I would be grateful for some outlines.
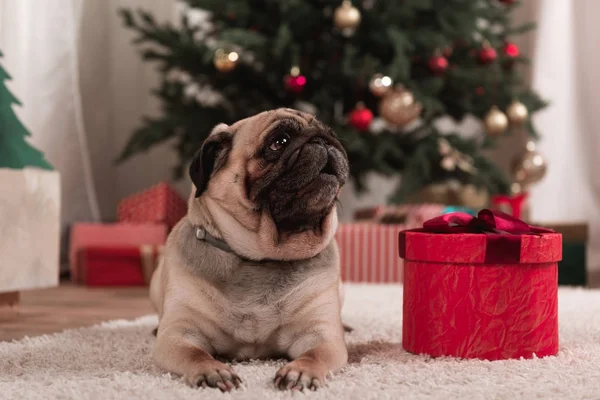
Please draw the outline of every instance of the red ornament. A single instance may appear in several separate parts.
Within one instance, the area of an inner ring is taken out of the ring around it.
[[[480,49],[477,54],[478,61],[482,64],[488,64],[496,60],[497,56],[497,53],[495,49],[491,47],[486,47],[481,49]]]
[[[373,115],[372,111],[362,105],[358,105],[353,111],[351,111],[348,117],[349,124],[359,131],[367,131],[373,119]]]
[[[476,95],[480,96],[484,94],[485,93],[485,89],[481,86],[477,86],[479,87],[476,87],[475,91]]]
[[[514,3],[516,1],[514,0],[498,0],[502,3],[506,5],[510,5]]]
[[[298,94],[302,92],[307,82],[306,76],[301,75],[287,75],[285,81],[286,89],[291,92]]]
[[[514,195],[498,195],[492,196],[490,200],[492,205],[493,209],[504,212],[516,218],[521,218],[523,206],[528,197],[528,193],[527,192]]]
[[[520,53],[519,47],[515,44],[510,42],[508,42],[504,45],[503,50],[503,52],[507,57],[514,58],[518,57]]]
[[[448,67],[448,61],[445,57],[441,56],[434,56],[429,59],[428,64],[429,67],[431,71],[435,74],[441,74],[445,72]]]

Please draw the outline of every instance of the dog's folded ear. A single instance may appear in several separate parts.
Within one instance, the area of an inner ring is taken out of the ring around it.
[[[222,167],[226,163],[232,144],[233,137],[231,133],[224,131],[221,125],[219,124],[207,138],[200,149],[195,155],[192,160],[189,170],[190,177],[196,188],[195,198],[199,197],[208,187],[208,183],[212,175]]]

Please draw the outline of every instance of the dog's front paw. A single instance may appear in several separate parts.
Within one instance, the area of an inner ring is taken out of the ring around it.
[[[277,372],[274,381],[275,387],[281,390],[303,390],[307,388],[311,390],[316,390],[322,386],[325,379],[326,371],[317,362],[310,360],[297,359],[287,364]]]
[[[193,373],[184,375],[185,380],[191,387],[207,387],[218,388],[222,391],[227,392],[235,388],[239,388],[242,382],[239,377],[230,366],[216,360],[208,360],[197,363]]]

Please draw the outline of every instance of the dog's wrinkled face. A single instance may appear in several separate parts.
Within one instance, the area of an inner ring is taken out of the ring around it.
[[[196,200],[213,205],[210,215],[226,213],[221,219],[230,221],[222,225],[230,225],[234,222],[250,232],[264,231],[259,235],[271,235],[279,238],[311,231],[316,235],[322,235],[322,229],[336,229],[326,222],[335,211],[335,204],[340,190],[348,178],[349,167],[346,153],[333,131],[318,121],[314,116],[290,109],[276,109],[242,120],[230,126],[218,125],[207,139],[194,159],[190,168],[190,175],[196,189],[191,205],[192,211]],[[273,229],[277,232],[263,232]]]
[[[251,164],[253,167],[246,177],[246,190],[248,198],[262,208],[269,211],[278,229],[282,232],[296,232],[313,229],[320,229],[323,220],[331,211],[337,199],[340,189],[348,178],[348,163],[345,151],[333,131],[310,116],[304,125],[295,118],[282,118],[269,127],[262,139]]]

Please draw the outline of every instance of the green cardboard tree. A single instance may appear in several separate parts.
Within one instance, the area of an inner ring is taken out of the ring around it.
[[[12,104],[21,105],[18,99],[15,98],[5,85],[4,82],[11,79],[10,75],[0,66],[0,168],[22,169],[29,166],[36,167],[48,170],[53,170],[52,166],[45,160],[43,153],[37,150],[28,143],[26,138],[31,135],[19,120],[12,108]],[[0,52],[0,57],[2,57],[2,52]]]

